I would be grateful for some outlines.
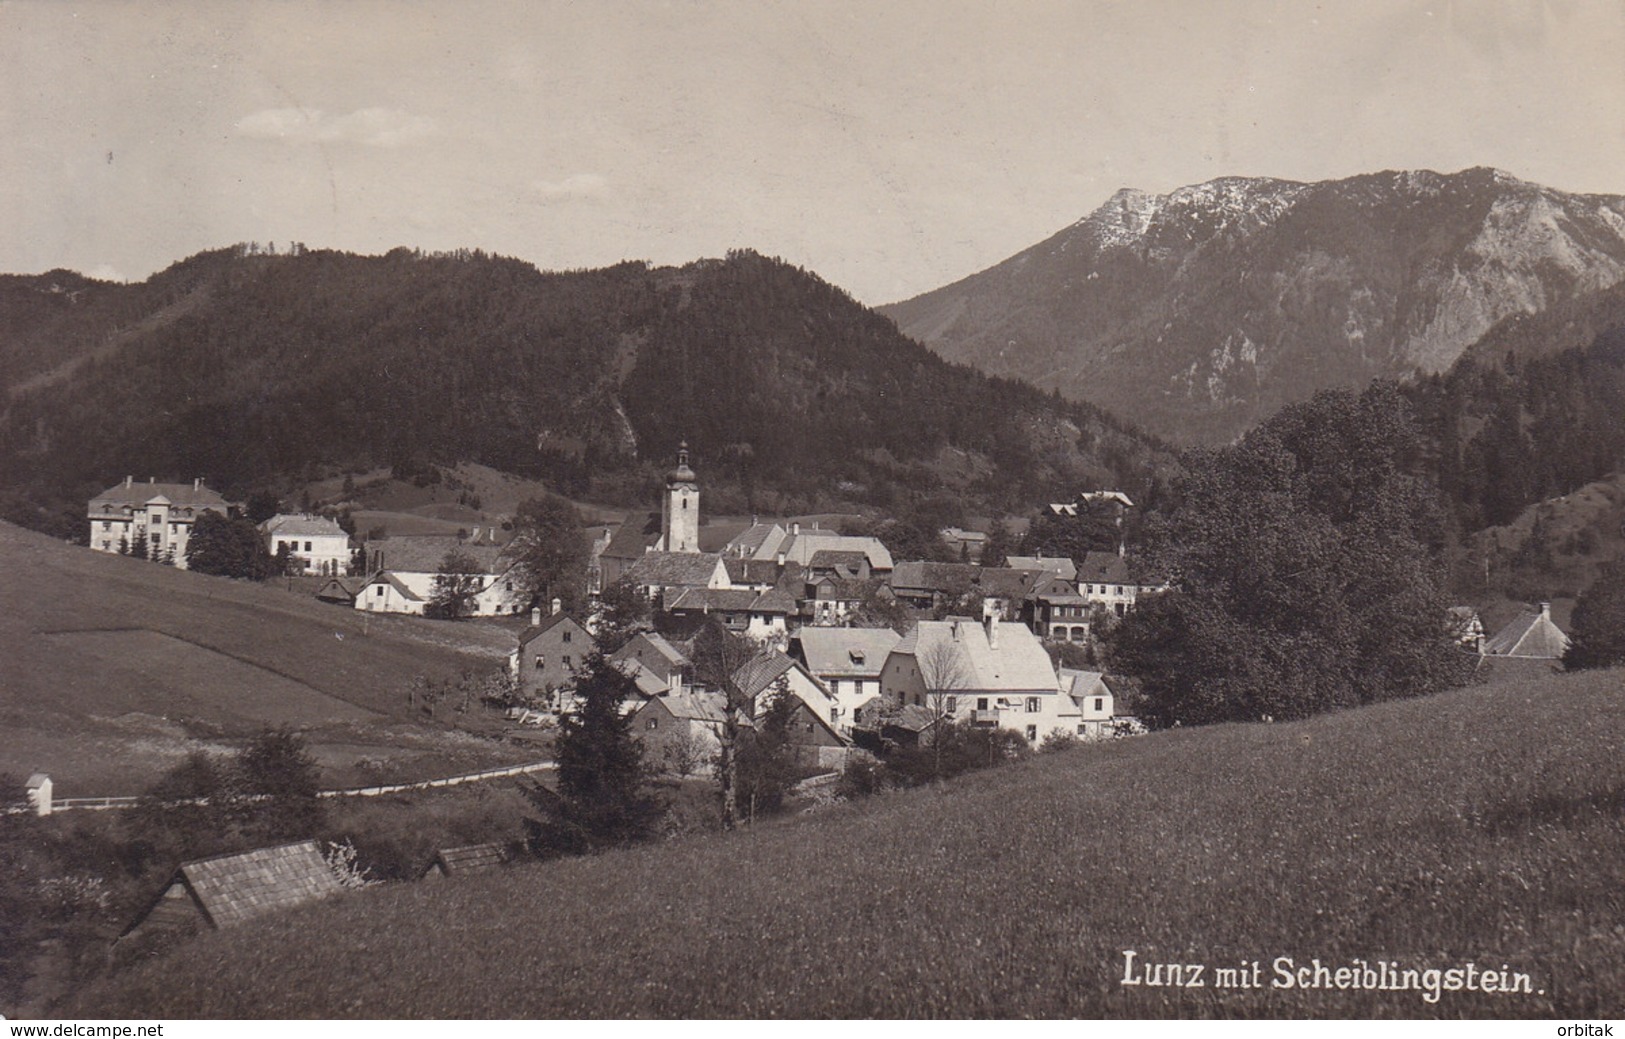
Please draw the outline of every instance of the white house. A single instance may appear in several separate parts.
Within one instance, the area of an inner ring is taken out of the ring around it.
[[[1112,723],[1115,716],[1115,699],[1101,672],[1063,668],[1059,670],[1058,684],[1061,695],[1059,714],[1066,721],[1057,727],[1067,734],[1086,739],[1103,738],[1113,735]]]
[[[1117,553],[1100,551],[1089,551],[1077,572],[1078,593],[1088,604],[1101,604],[1119,617],[1131,609],[1140,596],[1166,590],[1166,584],[1155,580],[1134,578],[1125,557]]]
[[[1025,625],[1001,621],[995,611],[982,621],[954,616],[941,621],[921,621],[889,654],[881,674],[881,693],[889,704],[924,707],[943,717],[1021,732],[1033,745],[1053,729],[1077,724],[1071,697],[1062,697],[1057,674],[1039,640]]]
[[[115,553],[133,551],[138,542],[143,544],[149,558],[171,561],[177,567],[186,568],[186,549],[192,528],[198,517],[207,511],[230,517],[240,511],[240,505],[229,502],[198,479],[190,483],[159,483],[152,479],[143,484],[128,476],[123,483],[103,491],[88,503],[89,546],[96,551]]]
[[[371,575],[355,601],[355,609],[376,612],[423,614],[434,597],[436,579],[442,576],[439,569],[453,552],[473,562],[472,576],[477,589],[473,597],[471,616],[494,616],[520,614],[528,604],[512,573],[512,563],[504,556],[505,546],[463,540],[454,536],[411,536],[386,539],[368,544],[368,559]]]
[[[260,524],[260,530],[266,539],[268,552],[275,557],[285,549],[296,569],[326,576],[345,575],[350,563],[350,537],[333,519],[305,514],[280,514]]]
[[[887,628],[848,628],[804,626],[790,641],[789,654],[803,664],[829,691],[832,698],[831,715],[838,730],[844,732],[850,727],[858,709],[879,696],[881,691],[881,671],[889,655],[901,640],[901,636]]]

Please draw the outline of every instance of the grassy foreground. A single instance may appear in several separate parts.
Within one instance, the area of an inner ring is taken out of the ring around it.
[[[122,1017],[886,1017],[1149,1016],[1620,1017],[1625,994],[1625,672],[1525,679],[1293,723],[1178,731],[1046,757],[930,789],[846,805],[725,839],[694,839],[442,883],[380,887],[234,931],[209,934],[81,995],[78,1013]],[[1445,993],[1433,1004],[1416,992],[1271,989],[1275,957],[1344,967],[1353,959],[1399,961],[1404,968],[1503,967],[1531,975],[1531,994]],[[1142,963],[1204,964],[1206,988],[1124,986],[1125,950]],[[1263,989],[1213,988],[1214,969],[1261,960]]]

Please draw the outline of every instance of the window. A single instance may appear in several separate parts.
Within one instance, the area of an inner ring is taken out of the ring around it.
[[[980,711],[984,711],[988,709],[988,699],[985,697],[979,697],[977,700],[976,710]]]
[[[1094,700],[1094,710],[1100,712],[1104,710],[1104,698],[1100,697],[1096,697]]]
[[[572,659],[570,655],[565,655],[561,657],[561,663],[564,668],[568,668],[572,667]]]
[[[105,532],[110,531],[111,527],[111,522],[103,519],[102,524],[102,530]]]
[[[1123,586],[1119,585],[1115,587],[1115,594],[1119,596],[1123,595]]]
[[[1026,713],[1039,713],[1041,710],[1041,698],[1036,696],[1031,696],[1026,699]]]
[[[151,533],[151,540],[154,545],[157,545],[161,543],[162,533],[161,531],[155,531]]]
[[[1087,735],[1087,725],[1080,723],[1077,727],[1077,735],[1082,736]]]
[[[957,713],[957,697],[953,696],[948,696],[945,700],[945,710],[946,714],[951,715]]]
[[[543,669],[545,665],[545,655],[536,655],[534,665],[537,670]]]
[[[658,717],[652,716],[646,720],[646,728],[649,730],[654,730],[658,728]]]
[[[312,542],[308,540],[304,542],[304,551],[308,553],[312,551]]]
[[[571,632],[565,630],[562,634],[562,642],[567,643],[571,643]]]
[[[385,589],[383,585],[375,586],[375,596],[382,597],[385,593]]]
[[[1036,742],[1037,738],[1037,725],[1028,725],[1026,728],[1026,738],[1031,742]]]

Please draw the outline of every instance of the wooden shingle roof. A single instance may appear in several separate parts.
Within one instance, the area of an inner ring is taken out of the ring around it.
[[[266,913],[314,901],[343,890],[337,876],[325,860],[316,841],[305,842],[210,858],[181,865],[176,878],[183,881],[209,922],[216,927],[232,926]]]

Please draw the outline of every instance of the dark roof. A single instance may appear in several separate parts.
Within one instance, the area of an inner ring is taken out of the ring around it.
[[[1089,551],[1078,569],[1077,580],[1082,583],[1101,583],[1148,586],[1162,583],[1149,576],[1134,577],[1126,559],[1114,552]]]
[[[905,594],[937,592],[949,593],[975,591],[983,595],[1015,599],[1024,598],[1041,582],[1053,576],[1050,571],[978,566],[966,563],[947,563],[924,561],[899,562],[891,573],[890,583],[894,591]]]
[[[737,584],[763,584],[772,585],[777,581],[780,573],[780,568],[775,559],[748,559],[725,556],[724,563],[730,582]]]
[[[442,849],[438,851],[431,869],[437,866],[446,875],[506,865],[511,859],[511,853],[508,847],[501,844],[489,843]]]
[[[775,650],[767,650],[752,659],[738,669],[732,677],[743,695],[755,697],[796,666],[796,662],[786,655]]]
[[[630,559],[640,557],[659,539],[661,531],[661,516],[657,511],[641,514],[633,513],[628,515],[626,519],[615,531],[608,544],[601,552],[601,556]]]
[[[1548,609],[1544,608],[1539,613],[1523,613],[1504,627],[1485,643],[1484,652],[1489,655],[1546,659],[1554,659],[1562,657],[1569,644],[1569,638],[1551,621]]]
[[[361,579],[334,577],[324,583],[316,594],[318,598],[353,601],[360,590],[365,585]]]
[[[567,622],[586,635],[586,630],[580,624],[567,614],[561,612],[546,616],[542,619],[540,624],[526,629],[520,634],[518,644],[522,649],[536,638]]]
[[[176,879],[182,879],[209,921],[216,927],[230,926],[273,911],[316,900],[343,890],[337,876],[323,857],[316,841],[305,842],[194,861],[180,866]]]
[[[472,559],[480,569],[476,573],[491,575],[503,573],[512,564],[504,555],[507,546],[488,544],[472,544],[454,535],[418,535],[414,536],[399,536],[368,542],[367,547],[369,561],[374,568],[406,573],[437,573],[448,554],[454,552]]]
[[[685,610],[709,611],[713,610],[736,611],[749,611],[762,594],[750,589],[717,589],[692,587],[683,591],[667,608],[673,612]]]
[[[619,660],[633,657],[640,642],[652,648],[672,666],[684,666],[689,662],[682,651],[657,632],[641,632],[625,644],[613,654],[611,659]]]
[[[646,552],[637,559],[625,573],[624,579],[636,586],[704,588],[711,581],[721,557],[717,555],[697,553]]]
[[[104,504],[123,506],[140,507],[161,496],[172,505],[224,509],[231,505],[221,495],[201,483],[160,483],[156,482],[138,483],[133,481],[128,484],[121,483],[104,491],[91,500],[92,509]]]
[[[817,569],[834,568],[840,566],[860,568],[869,561],[865,552],[849,550],[821,549],[812,555],[807,564],[809,568]]]

